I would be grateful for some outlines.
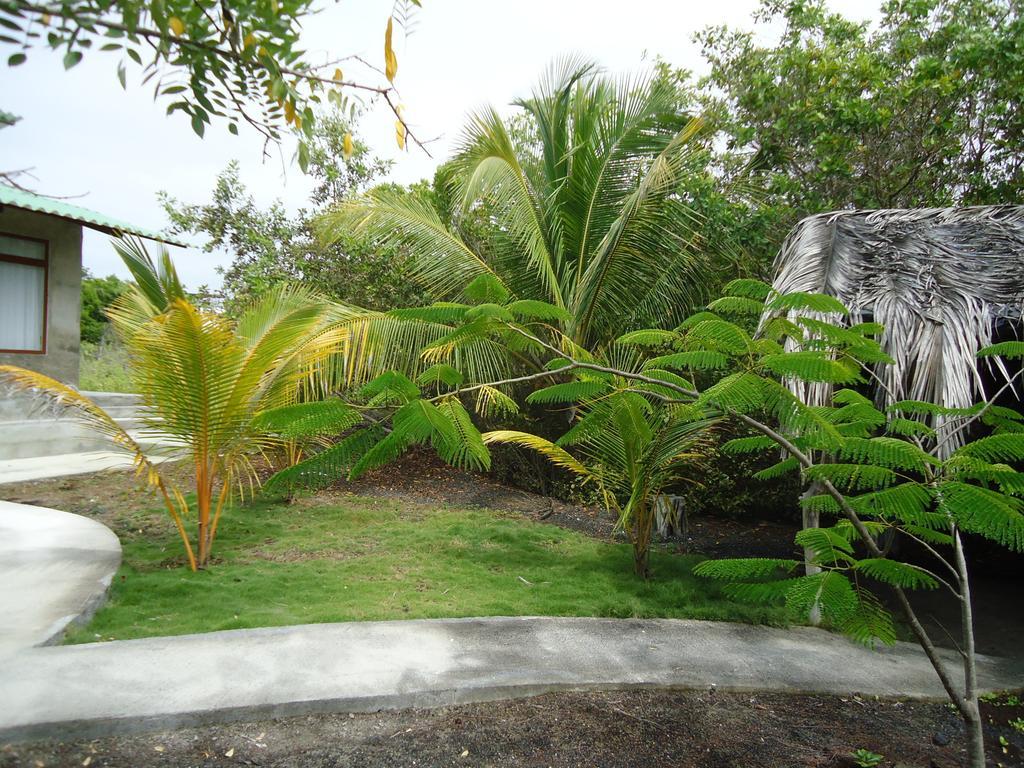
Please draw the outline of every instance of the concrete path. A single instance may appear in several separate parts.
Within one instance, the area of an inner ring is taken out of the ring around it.
[[[61,635],[71,621],[86,618],[102,603],[111,580],[121,561],[121,548],[117,538],[106,526],[81,516],[45,508],[0,501],[0,665],[5,665],[5,657],[18,650],[48,642]]]
[[[32,649],[6,660],[0,679],[0,741],[57,736],[85,736],[318,711],[370,711],[386,708],[426,707],[538,694],[545,691],[657,686],[728,690],[812,692],[939,699],[944,696],[934,673],[917,647],[906,643],[877,653],[820,630],[804,628],[786,630],[716,622],[566,618],[491,618],[330,624],[219,632],[199,635]],[[1023,664],[983,657],[980,661],[981,683],[986,690],[1024,686]]]
[[[94,735],[319,711],[363,711],[484,701],[553,691],[649,686],[871,695],[941,699],[944,694],[922,651],[906,642],[876,653],[837,635],[810,628],[781,629],[717,622],[570,618],[481,618],[307,625],[69,646],[40,647],[99,604],[120,561],[120,544],[108,529],[87,517],[0,501],[0,741]],[[982,657],[978,663],[984,689],[1024,688],[1024,662]]]
[[[0,460],[0,484],[19,482],[90,473],[114,469],[128,469],[132,467],[132,459],[127,453],[113,451],[92,451],[86,452],[23,458]],[[150,460],[154,463],[161,463],[171,457],[150,455]]]

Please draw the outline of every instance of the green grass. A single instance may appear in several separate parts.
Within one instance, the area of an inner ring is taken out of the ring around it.
[[[117,522],[124,549],[124,562],[114,582],[110,600],[87,627],[74,631],[70,642],[147,637],[240,628],[337,621],[509,615],[693,618],[783,624],[787,618],[781,608],[740,604],[727,598],[716,584],[693,576],[691,569],[702,558],[655,552],[652,559],[654,578],[645,584],[632,574],[632,557],[628,545],[604,542],[571,531],[488,510],[438,509],[390,500],[335,496],[328,504],[314,498],[291,504],[259,502],[227,511],[213,552],[217,561],[209,570],[193,573],[181,566],[181,550],[169,523],[155,527],[151,511],[126,514]]]

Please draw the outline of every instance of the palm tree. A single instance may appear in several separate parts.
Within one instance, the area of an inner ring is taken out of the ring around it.
[[[184,523],[192,515],[182,493],[161,471],[136,440],[85,395],[47,376],[13,366],[0,366],[0,380],[20,389],[35,391],[103,435],[132,456],[133,464],[146,483],[159,491],[181,537],[191,569],[207,566],[223,509],[233,494],[242,494],[260,481],[249,462],[254,454],[281,446],[281,441],[258,428],[257,416],[263,411],[295,402],[303,385],[336,350],[341,339],[331,307],[306,290],[281,285],[257,301],[235,321],[195,308],[185,297],[169,258],[164,254],[157,267],[138,243],[125,243],[118,248],[138,280],[110,311],[112,323],[129,351],[131,373],[141,400],[145,430],[193,467],[196,516],[195,544]]]
[[[576,395],[586,392],[578,419],[571,429],[555,442],[525,432],[502,430],[483,434],[484,443],[511,443],[537,451],[555,465],[568,470],[591,484],[598,490],[604,506],[616,515],[619,525],[627,534],[633,549],[635,573],[645,579],[650,576],[649,554],[658,500],[674,485],[684,482],[695,483],[711,436],[709,430],[715,420],[694,417],[694,409],[679,409],[653,404],[640,393],[624,390],[608,391],[607,385],[598,381],[581,381],[555,385],[534,393],[534,399],[547,400],[566,397],[575,401]]]
[[[690,173],[705,172],[699,139],[702,123],[682,112],[678,88],[664,76],[612,78],[599,74],[593,65],[572,58],[553,65],[529,98],[516,102],[536,129],[536,137],[523,136],[522,123],[506,120],[492,107],[472,114],[453,160],[444,167],[444,193],[454,200],[453,216],[442,216],[427,192],[380,188],[342,206],[321,220],[323,234],[330,239],[353,228],[386,246],[407,249],[413,260],[413,275],[440,304],[421,312],[352,313],[346,372],[349,379],[362,379],[396,365],[414,375],[422,363],[415,352],[452,332],[459,302],[538,300],[557,306],[563,315],[551,330],[576,347],[593,351],[635,326],[673,326],[704,300],[715,280],[697,216],[678,192]],[[476,341],[450,346],[455,366],[477,381],[499,378],[523,361],[492,343]]]

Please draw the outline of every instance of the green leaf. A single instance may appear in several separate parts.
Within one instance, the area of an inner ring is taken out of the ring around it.
[[[855,368],[846,366],[836,360],[830,358],[829,353],[812,351],[797,351],[774,355],[769,355],[760,360],[763,366],[777,375],[796,378],[804,381],[843,384],[855,383],[863,380]]]
[[[981,535],[1015,551],[1024,550],[1024,503],[1019,499],[991,490],[959,482],[946,482],[939,486],[940,509],[950,515],[963,530]]]
[[[447,364],[439,363],[429,367],[420,374],[416,379],[416,383],[421,386],[438,385],[443,384],[450,388],[457,388],[463,383],[463,375],[457,369]]]
[[[665,368],[708,370],[727,368],[729,364],[729,357],[719,352],[708,350],[692,350],[694,351],[681,352],[652,358],[645,363],[645,368]]]
[[[807,549],[813,553],[816,565],[843,565],[853,561],[852,555],[853,549],[848,540],[841,534],[829,528],[805,528],[796,534],[795,541],[798,545]]]
[[[708,308],[716,312],[733,315],[750,316],[760,316],[764,310],[764,302],[742,297],[732,296],[724,296],[708,304]]]
[[[999,356],[1009,359],[1019,359],[1024,357],[1024,341],[1005,341],[985,347],[978,351],[977,355],[980,357]]]
[[[287,438],[297,438],[339,434],[361,422],[362,418],[358,411],[336,397],[322,401],[314,401],[281,407],[261,412],[252,422],[255,429],[277,434]]]
[[[396,371],[387,371],[365,384],[358,394],[376,404],[384,404],[388,403],[401,404],[407,403],[419,397],[421,392],[416,385],[407,377]]]
[[[777,575],[781,572],[790,572],[800,565],[798,561],[790,559],[766,558],[730,558],[726,559],[705,560],[694,567],[693,573],[701,577],[732,581],[769,577]]]
[[[735,411],[739,413],[748,413],[764,407],[765,403],[765,395],[762,379],[754,374],[743,372],[738,372],[725,377],[704,391],[696,401],[697,406],[712,405],[722,409]]]
[[[557,384],[535,391],[525,399],[529,404],[576,403],[592,399],[608,392],[608,385],[604,382],[590,380],[592,381],[574,381]]]
[[[889,468],[855,464],[832,463],[828,464],[818,464],[804,471],[810,479],[828,479],[840,489],[853,490],[859,489],[872,490],[894,484],[898,479],[896,473]]]
[[[768,309],[776,311],[793,311],[802,310],[826,314],[848,315],[849,311],[839,300],[829,295],[817,293],[794,292],[777,296],[768,303]]]
[[[503,304],[507,301],[510,295],[509,291],[496,276],[488,273],[477,275],[465,288],[464,295],[469,302],[476,304],[484,303]]]
[[[669,346],[680,337],[675,332],[657,329],[643,329],[624,334],[617,339],[615,343],[625,345],[647,347]]]
[[[205,128],[205,124],[200,115],[194,114],[191,119],[191,126],[194,132],[201,138],[204,136]]]
[[[751,340],[748,334],[739,326],[716,317],[711,316],[695,323],[686,329],[686,341],[689,346],[695,344],[705,349],[714,350],[730,355],[740,355],[747,354],[751,348]]]
[[[772,480],[794,471],[800,470],[800,462],[794,457],[788,457],[778,462],[753,474],[753,478],[760,481]]]
[[[761,281],[747,278],[735,279],[726,284],[723,290],[723,294],[729,296],[736,296],[759,300],[763,303],[766,299],[775,292],[770,285]]]
[[[870,558],[861,560],[856,565],[856,569],[870,577],[887,584],[910,589],[936,589],[940,584],[935,578],[918,567],[905,563],[884,558]]]
[[[17,66],[23,64],[27,59],[27,55],[22,52],[17,52],[8,57],[8,66]]]
[[[511,303],[506,306],[507,310],[517,317],[531,319],[565,322],[571,321],[571,316],[566,310],[546,302],[528,299],[523,299]]]
[[[329,485],[346,476],[353,466],[368,451],[381,440],[385,433],[379,428],[358,430],[332,446],[304,460],[273,475],[263,486],[263,491],[267,493],[297,488],[315,489]]]
[[[741,454],[777,448],[776,442],[768,436],[758,435],[743,437],[730,440],[723,444],[721,449],[723,453],[732,454]]]
[[[81,61],[83,54],[79,51],[69,50],[63,58],[63,65],[66,70],[70,69],[75,66]]]
[[[956,451],[953,455],[978,458],[991,462],[1015,462],[1024,460],[1024,434],[1018,433],[1006,433],[980,438],[965,445]]]
[[[307,173],[308,171],[310,157],[309,148],[305,141],[301,141],[298,143],[297,154],[298,163],[302,173]]]

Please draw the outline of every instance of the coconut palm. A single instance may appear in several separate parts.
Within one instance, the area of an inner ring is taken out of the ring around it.
[[[567,433],[554,442],[532,434],[516,431],[493,431],[483,435],[484,444],[511,443],[538,452],[555,465],[566,469],[594,486],[607,509],[616,515],[620,527],[626,532],[633,549],[635,574],[646,579],[650,576],[649,553],[659,499],[673,486],[686,482],[695,483],[710,439],[709,429],[715,420],[703,418],[693,408],[679,409],[654,404],[635,391],[614,390],[599,380],[560,383],[531,395],[535,401],[582,401],[579,418]]]
[[[563,310],[554,330],[575,346],[592,351],[631,328],[645,325],[672,326],[702,302],[714,281],[698,218],[677,191],[689,173],[702,172],[699,136],[702,122],[682,112],[678,88],[662,76],[609,78],[587,63],[572,58],[554,65],[529,97],[516,102],[537,129],[535,141],[524,135],[522,124],[506,120],[492,107],[472,114],[453,159],[444,169],[444,193],[453,199],[454,215],[443,217],[427,193],[378,188],[330,213],[320,222],[327,238],[353,228],[387,246],[407,249],[413,259],[413,276],[442,304],[420,312],[352,315],[348,370],[351,378],[367,377],[397,363],[420,366],[415,351],[451,332],[460,302],[542,300]],[[455,366],[475,380],[502,377],[517,361],[489,341],[452,345]]]
[[[129,351],[130,372],[141,402],[145,433],[159,439],[161,448],[174,453],[194,469],[195,537],[185,529],[190,510],[183,495],[136,440],[85,395],[42,374],[12,366],[0,366],[0,381],[39,394],[104,436],[132,457],[133,465],[147,484],[158,490],[180,534],[191,569],[208,565],[221,514],[230,498],[259,482],[249,460],[256,453],[277,447],[281,441],[258,429],[256,418],[262,411],[294,403],[303,383],[337,348],[340,338],[330,306],[305,290],[284,286],[270,292],[233,321],[214,313],[201,311],[180,295],[180,283],[166,255],[158,268],[141,249],[131,267],[144,275],[111,311],[111,321]]]

